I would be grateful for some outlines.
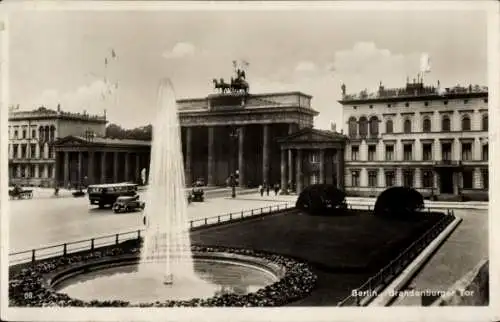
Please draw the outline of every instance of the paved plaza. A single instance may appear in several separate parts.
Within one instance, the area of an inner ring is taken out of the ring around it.
[[[99,209],[95,206],[90,206],[87,197],[81,198],[37,198],[25,200],[13,200],[9,201],[10,211],[10,252],[14,252],[72,241],[133,230],[142,227],[142,212],[114,214],[110,208]],[[234,199],[230,198],[230,189],[223,189],[219,191],[208,193],[208,198],[202,203],[191,203],[188,208],[188,218],[196,219],[270,206],[287,202],[282,198],[272,196],[261,198],[255,194],[238,196]],[[288,198],[289,203],[294,203],[294,198]],[[145,192],[140,192],[141,196]]]
[[[134,230],[142,227],[142,212],[115,214],[109,209],[100,209],[89,205],[88,198],[72,198],[69,192],[63,192],[59,198],[52,197],[50,189],[41,189],[34,194],[34,199],[9,201],[10,211],[10,252],[13,252],[105,235]],[[454,207],[455,214],[464,220],[437,252],[410,283],[410,287],[419,290],[445,290],[476,265],[482,259],[488,257],[488,212],[486,203],[462,203],[426,202],[428,207]],[[207,199],[202,203],[189,204],[188,215],[191,220],[286,203],[293,206],[296,200],[296,195],[281,195],[275,196],[273,192],[264,196],[249,190],[239,194],[235,199],[230,198],[230,188],[207,190]],[[420,305],[421,301],[420,297],[400,297],[392,305]],[[350,205],[373,206],[375,198],[347,198]],[[349,287],[356,287],[353,279],[353,286],[346,282]],[[145,195],[143,190],[140,195]]]

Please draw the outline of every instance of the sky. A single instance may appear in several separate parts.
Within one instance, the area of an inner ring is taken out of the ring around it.
[[[233,74],[232,60],[245,60],[249,62],[246,74],[251,93],[286,91],[300,91],[313,96],[312,105],[320,114],[315,120],[315,127],[329,129],[332,122],[341,127],[342,109],[339,103],[342,82],[346,84],[348,94],[366,89],[375,90],[381,81],[385,87],[403,87],[407,77],[414,78],[419,71],[421,55],[425,53],[430,56],[431,70],[424,81],[431,85],[440,82],[444,87],[465,84],[487,85],[487,20],[484,11],[348,11],[344,10],[228,11],[192,11],[27,11],[13,13],[10,18],[10,104],[19,105],[21,110],[30,110],[42,106],[55,109],[58,103],[66,111],[103,114],[105,108],[109,121],[130,128],[154,122],[156,97],[159,80],[166,77],[171,79],[178,99],[204,97],[214,92],[212,79],[224,77],[227,81]]]

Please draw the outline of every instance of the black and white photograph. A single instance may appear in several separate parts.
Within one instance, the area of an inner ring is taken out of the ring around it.
[[[73,321],[219,320],[345,321],[356,320],[455,321],[494,321],[495,295],[495,232],[499,231],[491,212],[496,182],[494,172],[498,101],[499,5],[493,1],[250,2],[46,1],[7,3],[1,26],[1,103],[0,131],[2,321]]]

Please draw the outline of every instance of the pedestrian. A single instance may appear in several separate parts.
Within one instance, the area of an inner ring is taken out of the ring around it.
[[[266,183],[266,191],[268,197],[269,195],[270,189],[270,185]]]
[[[276,196],[277,196],[280,189],[280,184],[276,183],[274,186],[275,197]]]
[[[258,187],[261,197],[262,197],[264,192],[264,188],[263,185],[259,185],[259,187]]]

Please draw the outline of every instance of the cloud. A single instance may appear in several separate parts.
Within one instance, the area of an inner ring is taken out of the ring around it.
[[[301,61],[296,65],[295,70],[297,72],[313,72],[317,70],[317,68],[316,64],[310,61]]]
[[[419,70],[419,63],[420,55],[417,53],[406,54],[398,53],[394,53],[387,49],[379,48],[372,42],[358,42],[350,49],[335,52],[333,64],[329,67],[334,69],[334,74],[348,86],[357,91],[366,88],[371,89],[378,88],[379,81],[383,81],[384,85],[397,86],[399,87],[404,85],[406,76],[413,77]]]
[[[42,92],[40,96],[35,100],[36,104],[35,106],[45,106],[49,108],[55,108],[59,103],[64,111],[81,112],[84,110],[91,114],[102,114],[103,109],[112,102],[118,88],[116,84],[107,83],[102,80],[97,80],[70,91],[62,93],[53,89],[48,89]]]
[[[180,42],[176,44],[175,44],[173,48],[170,50],[165,51],[162,55],[164,58],[169,59],[175,59],[194,56],[195,55],[197,51],[196,47],[192,44],[188,42]]]

